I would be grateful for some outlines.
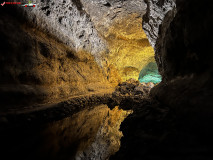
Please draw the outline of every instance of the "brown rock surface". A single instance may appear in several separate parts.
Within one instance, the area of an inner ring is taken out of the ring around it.
[[[5,25],[0,26],[1,38],[1,49],[0,62],[1,60],[0,80],[1,110],[40,103],[55,102],[72,96],[104,91],[111,88],[101,69],[95,61],[93,56],[89,53],[82,51],[77,52],[68,46],[63,44],[60,40],[49,34],[31,26],[18,10],[15,8],[6,8],[1,11],[1,15],[0,23]],[[15,15],[21,18],[16,19]]]

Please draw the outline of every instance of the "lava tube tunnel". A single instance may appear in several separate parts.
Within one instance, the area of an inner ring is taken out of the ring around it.
[[[10,160],[14,159],[31,160],[137,160],[180,160],[212,160],[213,146],[213,129],[212,125],[213,119],[213,89],[212,84],[213,62],[213,31],[213,13],[211,0],[152,0],[21,0],[5,0],[0,7],[0,159]]]

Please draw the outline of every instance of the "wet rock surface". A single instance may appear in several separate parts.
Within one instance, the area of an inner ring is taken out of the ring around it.
[[[110,159],[108,158],[120,149],[120,140],[123,135],[119,129],[122,122],[133,111],[125,111],[115,106],[112,110],[106,105],[102,105],[108,103],[112,96],[112,94],[104,95],[97,96],[97,95],[85,97],[77,97],[70,100],[47,106],[36,106],[30,110],[29,109],[23,111],[19,110],[2,115],[0,119],[0,138],[2,151],[2,156],[7,157],[6,159],[20,158],[23,159],[48,159],[55,160],[62,159],[60,160],[75,159],[77,160],[82,159]]]
[[[116,107],[114,102],[124,103],[123,99],[132,98],[136,95],[141,98],[150,91],[149,87],[145,89],[137,82],[129,82],[118,87],[123,89],[118,89],[115,93],[116,97],[112,98],[110,79],[103,68],[102,61],[108,65],[108,61],[104,59],[109,53],[109,46],[119,39],[119,43],[115,45],[111,51],[112,54],[121,43],[125,43],[119,53],[129,53],[126,46],[132,40],[133,42],[129,48],[136,48],[137,53],[143,54],[141,50],[145,53],[149,53],[145,57],[146,61],[153,60],[153,50],[150,46],[141,26],[142,16],[146,6],[142,0],[110,1],[89,1],[85,0],[79,1],[74,0],[62,1],[49,1],[37,0],[38,6],[34,8],[27,8],[12,6],[6,6],[0,10],[0,31],[1,35],[0,74],[0,131],[1,147],[4,154],[9,159],[13,158],[30,159],[67,159],[105,159],[119,150],[120,140],[122,133],[118,130],[123,119],[127,116],[126,111],[121,111]],[[134,59],[130,59],[131,53],[128,57],[120,62],[128,62],[120,68],[125,70],[124,76],[134,71],[139,72],[142,67],[141,62],[136,56],[137,64],[133,67],[125,67],[133,65]],[[105,105],[104,116],[98,108],[90,114],[95,105],[104,104],[110,104],[113,100],[113,110],[109,110]],[[107,66],[107,72],[113,73],[112,75],[117,79],[117,76],[112,67]],[[79,118],[75,119],[75,114],[81,113],[85,108],[86,112]],[[40,134],[48,127],[45,137]],[[104,123],[101,129],[99,123],[100,121]],[[108,28],[111,24],[113,28]],[[92,133],[93,138],[89,137]],[[71,116],[71,119],[65,119]],[[92,120],[91,124],[88,119]],[[140,37],[138,33],[142,33]]]
[[[21,147],[26,147],[30,142],[30,138],[34,143],[31,149],[40,145],[33,140],[37,140],[31,136],[39,135],[46,127],[46,122],[49,122],[49,128],[46,129],[45,135],[50,138],[45,139],[45,145],[42,145],[42,153],[36,154],[42,158],[47,151],[51,154],[45,156],[52,159],[59,158],[66,159],[72,157],[71,159],[108,159],[108,158],[117,160],[122,159],[131,159],[135,160],[139,159],[152,160],[158,159],[162,160],[169,159],[175,160],[180,158],[185,160],[192,159],[199,160],[204,158],[207,160],[211,159],[212,144],[213,140],[209,138],[212,133],[207,124],[204,125],[205,119],[199,119],[199,123],[196,121],[190,122],[187,117],[181,116],[174,109],[158,100],[150,96],[150,91],[155,85],[151,83],[147,84],[140,84],[139,81],[132,79],[118,85],[113,93],[105,96],[97,97],[93,96],[87,99],[85,97],[81,99],[77,98],[66,102],[55,108],[51,107],[50,110],[34,112],[34,114],[23,113],[20,115],[14,115],[14,121],[6,117],[1,117],[1,124],[8,126],[1,131],[2,145],[5,144],[6,148],[11,144],[19,144],[13,142],[17,141],[17,137],[21,138],[25,144]],[[107,128],[103,127],[97,128],[95,132],[92,131],[87,133],[90,125],[94,128],[99,120],[94,117],[102,115],[101,107],[97,106],[97,108],[92,105],[105,102],[111,109],[104,109],[104,114],[106,117],[103,121],[103,126],[108,126]],[[79,117],[78,123],[82,125],[76,127],[75,118],[67,118],[63,120],[63,117],[78,114],[82,112],[82,108],[86,109],[80,119]],[[10,153],[19,151],[20,156],[23,152],[14,148],[14,146],[4,153]],[[127,114],[117,109],[132,110],[131,114],[123,121]],[[82,121],[87,117],[95,122]],[[8,136],[14,136],[10,141],[6,141]],[[200,123],[203,125],[202,130],[198,127]],[[53,113],[52,119],[46,119],[44,115],[50,118]],[[75,105],[78,109],[73,113]],[[92,134],[92,140],[87,136]],[[31,157],[27,153],[25,157]],[[73,140],[71,135],[75,135]],[[42,139],[38,138],[39,143]],[[13,131],[17,129],[18,133]],[[82,104],[87,105],[83,107]],[[80,139],[82,135],[84,138]],[[55,120],[54,124],[51,123]],[[23,136],[27,135],[25,138]]]

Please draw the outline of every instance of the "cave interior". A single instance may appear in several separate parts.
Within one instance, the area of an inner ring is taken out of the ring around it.
[[[1,157],[6,160],[14,159],[33,160],[43,159],[50,160],[161,160],[213,160],[213,89],[212,85],[213,79],[213,13],[211,0],[70,0],[45,0],[22,1],[20,5],[17,0],[7,0],[0,5],[0,147]]]

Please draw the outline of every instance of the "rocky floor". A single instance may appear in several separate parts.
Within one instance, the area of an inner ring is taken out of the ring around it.
[[[112,94],[112,96],[109,100],[107,104],[109,108],[113,108],[116,106],[122,107],[122,109],[132,109],[132,105],[129,105],[129,102],[133,101],[136,102],[140,102],[143,100],[148,98],[149,96],[150,91],[154,86],[154,84],[153,83],[149,83],[145,84],[146,83],[140,83],[139,81],[132,79],[130,79],[125,82],[118,84],[118,85],[115,90]]]

